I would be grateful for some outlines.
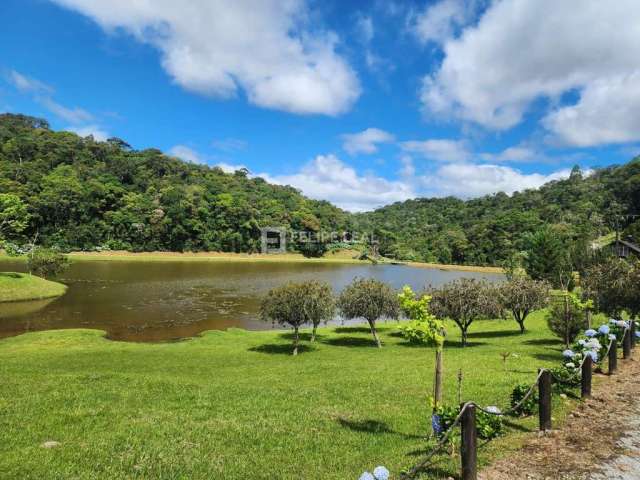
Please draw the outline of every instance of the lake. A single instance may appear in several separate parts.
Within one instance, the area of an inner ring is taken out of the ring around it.
[[[261,322],[257,315],[260,299],[269,289],[287,282],[314,279],[328,281],[337,293],[356,277],[373,277],[386,282],[396,288],[408,284],[418,291],[429,285],[437,286],[460,277],[485,278],[491,281],[498,281],[504,278],[501,274],[438,270],[397,265],[281,262],[215,261],[179,261],[151,262],[119,261],[75,261],[60,280],[70,287],[64,297],[48,300],[0,304],[0,338],[17,335],[30,331],[70,328],[92,328],[105,330],[110,339],[133,341],[165,341],[194,336],[206,330],[236,327],[255,330],[273,328],[272,324]],[[0,271],[24,271],[24,264],[4,260],[0,265]]]

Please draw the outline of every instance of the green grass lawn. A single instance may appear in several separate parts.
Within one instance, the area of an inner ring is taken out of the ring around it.
[[[380,328],[385,347],[376,350],[366,329],[355,327],[322,328],[317,344],[304,350],[297,358],[290,356],[290,336],[287,332],[209,331],[199,338],[172,343],[142,344],[107,341],[99,330],[71,330],[30,333],[0,341],[0,478],[5,479],[341,479],[357,479],[362,472],[382,463],[395,474],[419,461],[429,429],[429,412],[424,398],[431,390],[434,354],[431,349],[410,346],[395,334],[395,323],[390,322]],[[519,382],[533,382],[538,367],[557,364],[562,348],[545,327],[541,311],[528,320],[529,332],[521,337],[514,321],[480,321],[471,326],[470,347],[459,349],[457,331],[450,325],[450,343],[445,350],[446,398],[455,403],[457,369],[464,370],[463,399],[507,408],[512,387]],[[535,417],[514,423],[507,436],[482,449],[481,462],[516,448],[524,432],[536,429]],[[443,465],[444,474],[456,474],[456,456]],[[557,421],[570,402],[558,399]],[[62,442],[58,448],[46,449],[40,445],[47,440]],[[514,353],[504,365],[500,352]]]
[[[0,302],[33,300],[50,298],[63,295],[66,291],[67,287],[60,283],[49,281],[39,277],[23,273],[7,272],[0,272]]]

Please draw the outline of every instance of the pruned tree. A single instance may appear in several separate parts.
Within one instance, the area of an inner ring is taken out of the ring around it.
[[[263,320],[291,326],[294,331],[293,355],[297,355],[299,347],[299,328],[306,324],[313,325],[312,339],[315,339],[316,330],[318,325],[331,319],[335,313],[335,301],[330,284],[313,280],[307,282],[295,283],[291,282],[271,290],[262,300],[260,313]]]
[[[382,318],[396,318],[400,315],[399,301],[396,292],[386,284],[376,279],[368,279],[356,278],[352,283],[343,290],[338,299],[338,306],[342,316],[348,319],[364,318],[367,321],[376,344],[380,349],[381,343],[376,328],[376,321]]]
[[[629,292],[633,287],[631,278],[633,267],[627,261],[617,258],[609,258],[586,269],[581,282],[584,290],[585,296],[593,300],[595,309],[609,316],[615,317],[619,317],[623,311],[629,307]]]
[[[498,299],[497,288],[485,280],[480,280],[465,278],[461,278],[450,282],[431,293],[431,311],[440,319],[448,318],[455,322],[461,331],[461,342],[463,347],[467,345],[468,329],[475,320],[500,317],[502,313]]]
[[[524,276],[514,275],[508,281],[503,283],[498,288],[499,298],[501,306],[510,311],[514,319],[519,325],[521,333],[525,333],[525,321],[527,317],[531,312],[545,307],[548,303],[549,298],[550,286],[546,281],[542,281],[534,280]]]

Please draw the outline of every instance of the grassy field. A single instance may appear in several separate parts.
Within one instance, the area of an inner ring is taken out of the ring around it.
[[[427,348],[410,346],[395,334],[395,321],[380,325],[384,348],[376,350],[367,330],[360,327],[323,328],[315,345],[307,344],[297,358],[291,357],[289,332],[209,331],[201,337],[174,343],[142,344],[108,341],[99,330],[76,330],[38,332],[0,340],[0,478],[7,479],[218,479],[357,479],[362,471],[383,463],[395,474],[419,461],[429,429],[429,413],[425,399],[431,388],[434,352]],[[562,347],[546,329],[541,311],[528,321],[530,331],[521,337],[514,321],[483,321],[472,325],[469,348],[458,347],[458,335],[452,324],[445,354],[446,400],[456,402],[456,375],[460,368],[464,374],[462,399],[507,408],[512,387],[518,382],[533,382],[538,367],[557,364]],[[481,462],[515,449],[526,432],[535,430],[536,418],[515,421],[507,436],[491,443],[481,451]],[[451,458],[438,475],[456,474],[457,457]],[[572,401],[557,399],[556,422]],[[57,448],[47,449],[40,445],[49,440],[61,442]],[[505,365],[500,353],[512,352]]]
[[[174,261],[238,261],[261,262],[299,262],[322,263],[341,263],[356,264],[369,263],[369,260],[361,260],[357,258],[360,253],[356,250],[338,250],[330,252],[319,258],[309,258],[297,253],[273,254],[258,254],[215,252],[141,252],[137,253],[122,251],[94,252],[73,252],[68,254],[70,261],[138,261],[151,262]],[[437,264],[416,262],[401,262],[415,267],[436,269],[480,272],[491,273],[503,273],[502,268],[481,266]],[[10,257],[0,252],[0,260],[15,260],[21,257]],[[383,259],[382,263],[391,263],[390,259]]]
[[[0,272],[0,302],[7,302],[33,300],[51,298],[63,295],[66,291],[67,287],[65,285],[27,274],[11,272]]]

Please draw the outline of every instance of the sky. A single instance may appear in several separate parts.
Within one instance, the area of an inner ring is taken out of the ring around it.
[[[503,191],[509,194],[567,176],[575,164],[585,169],[623,163],[640,153],[640,1],[573,0],[438,0],[369,0],[1,0],[0,7],[0,111],[21,113],[47,118],[54,129],[73,131],[100,141],[115,135],[138,149],[154,147],[186,161],[219,166],[228,171],[243,168],[274,183],[293,185],[309,197],[328,200],[349,211],[364,211],[409,198],[453,195],[465,199]]]

